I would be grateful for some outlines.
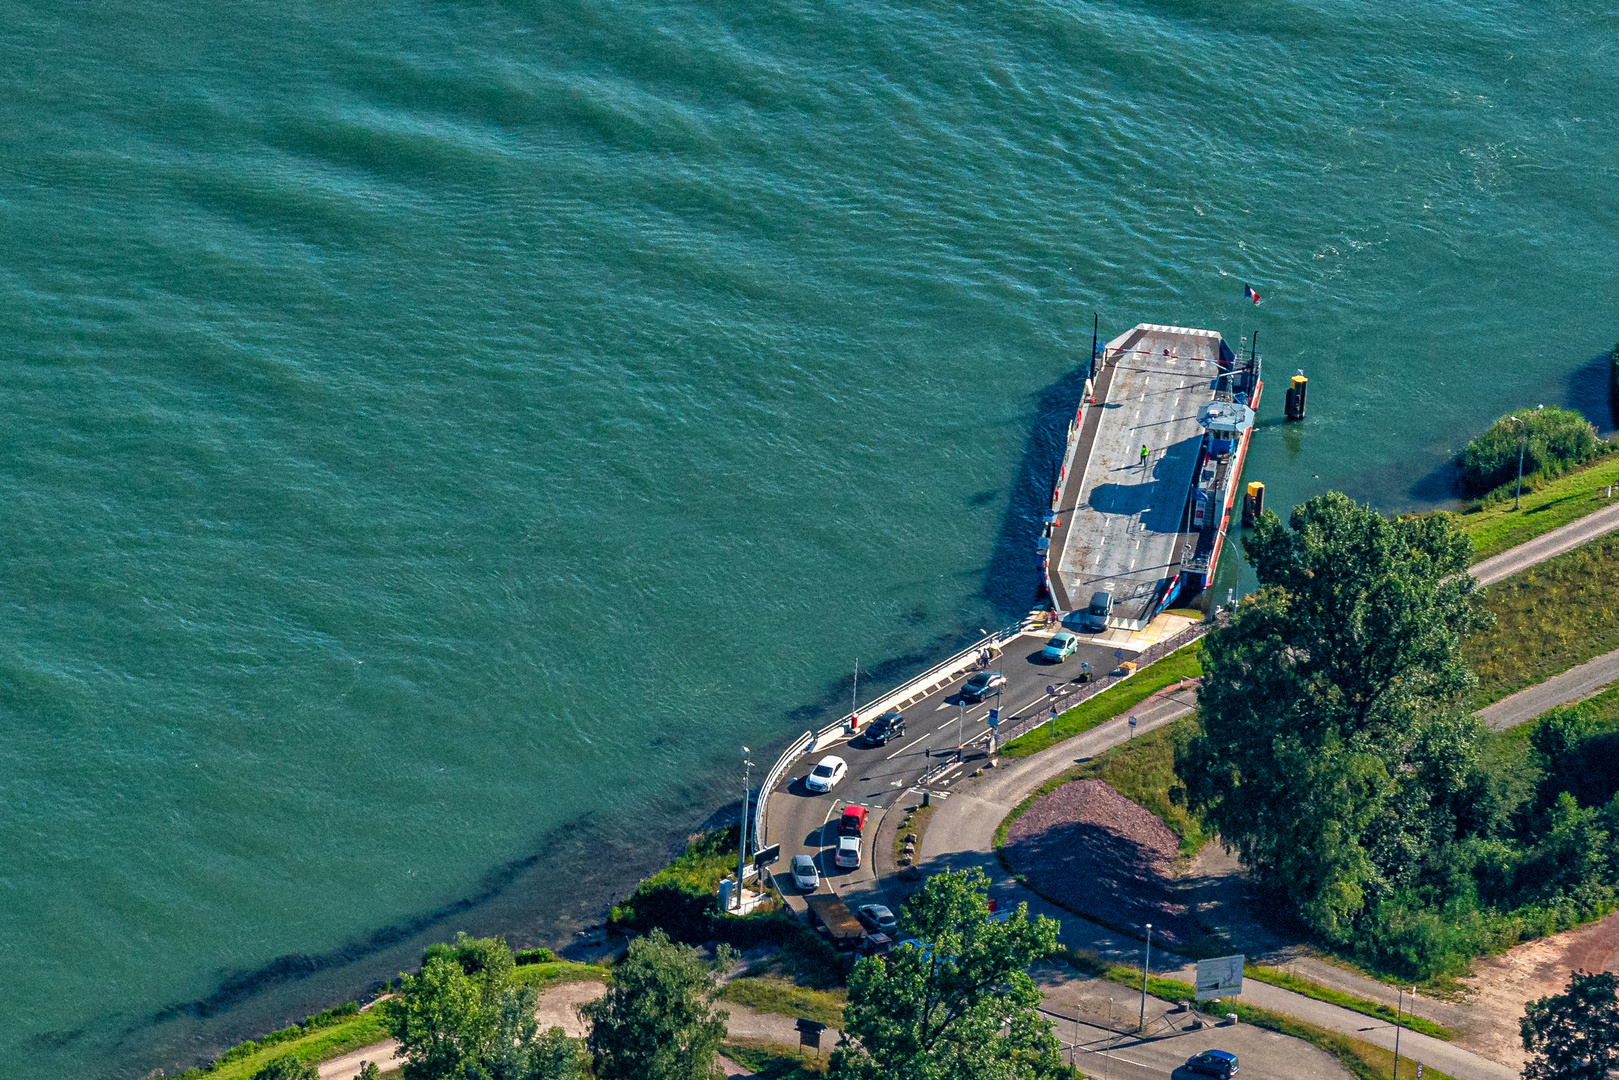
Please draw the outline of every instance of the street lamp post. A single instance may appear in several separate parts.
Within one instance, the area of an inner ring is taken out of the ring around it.
[[[749,748],[745,745],[740,748],[744,766],[744,788],[741,809],[738,867],[737,875],[736,906],[739,913],[742,909],[742,896],[747,845],[749,818],[748,814],[751,788],[751,761],[749,757]]]
[[[1527,440],[1527,423],[1514,415],[1508,418],[1521,426],[1520,450],[1514,504],[1514,511],[1518,511],[1520,501],[1523,469]],[[1536,412],[1541,411],[1544,405],[1537,405]]]
[[[1147,980],[1150,967],[1150,945],[1152,925],[1149,921],[1146,925],[1147,935],[1142,973],[1142,986],[1140,1010],[1138,1021],[1138,1031],[1144,1029],[1145,1003],[1147,992]]]

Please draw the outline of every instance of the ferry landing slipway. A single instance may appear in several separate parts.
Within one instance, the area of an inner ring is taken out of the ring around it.
[[[991,667],[1007,676],[1006,686],[979,703],[962,703],[959,690],[971,673],[967,672],[905,709],[907,735],[875,747],[863,735],[839,740],[800,757],[774,791],[761,794],[768,799],[769,842],[782,844],[777,880],[785,897],[801,895],[785,870],[794,855],[807,853],[816,859],[822,876],[818,892],[838,891],[845,882],[871,877],[871,844],[882,814],[958,746],[958,724],[963,741],[984,733],[989,709],[998,707],[1004,725],[1048,708],[1047,686],[1067,684],[1079,677],[1086,663],[1095,674],[1105,674],[1120,663],[1114,649],[1083,643],[1075,654],[1059,664],[1044,663],[1039,656],[1050,635],[1043,633],[1024,633],[1010,639]],[[858,870],[838,868],[834,863],[839,811],[848,803],[863,804],[871,810],[862,845],[862,865]],[[804,785],[804,775],[825,754],[835,754],[850,763],[847,778],[829,794],[813,794]],[[960,774],[959,770],[936,781],[942,785]]]
[[[1152,606],[1177,571],[1183,511],[1198,462],[1202,433],[1198,420],[1198,408],[1209,400],[1218,369],[1219,336],[1198,337],[1192,330],[1166,334],[1139,332],[1118,352],[1100,422],[1084,471],[1057,571],[1076,606],[1085,603],[1093,591],[1113,584],[1116,625],[1138,628],[1151,618]]]

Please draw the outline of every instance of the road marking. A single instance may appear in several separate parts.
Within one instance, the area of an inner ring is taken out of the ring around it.
[[[891,760],[895,757],[903,753],[907,750],[919,746],[930,738],[931,738],[931,733],[909,746],[903,747],[899,750],[887,756],[886,760]]]

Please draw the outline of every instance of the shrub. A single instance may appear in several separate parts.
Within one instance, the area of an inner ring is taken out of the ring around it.
[[[542,947],[533,948],[520,950],[514,953],[515,963],[520,966],[542,963],[549,963],[555,961],[555,955],[550,949]]]
[[[689,943],[705,942],[711,938],[718,882],[734,869],[739,833],[737,826],[709,832],[694,839],[673,863],[640,882],[628,898],[613,907],[608,920],[615,929],[634,934],[643,934],[660,927],[674,940]]]
[[[1523,452],[1523,472],[1525,477],[1548,478],[1558,476],[1590,460],[1601,451],[1601,442],[1591,424],[1579,412],[1553,407],[1526,409],[1501,417],[1485,432],[1468,443],[1457,459],[1462,486],[1469,495],[1483,494],[1515,480],[1518,471],[1520,448]]]

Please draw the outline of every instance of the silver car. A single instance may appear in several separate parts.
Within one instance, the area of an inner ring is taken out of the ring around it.
[[[814,892],[819,886],[819,873],[814,859],[810,855],[801,854],[793,857],[791,861],[791,875],[796,886],[801,890],[807,892]]]

